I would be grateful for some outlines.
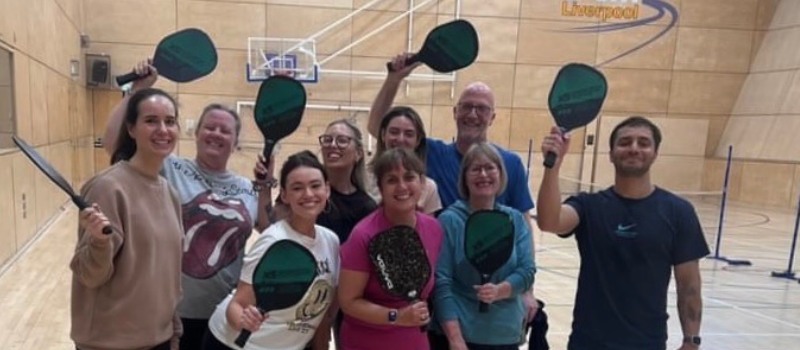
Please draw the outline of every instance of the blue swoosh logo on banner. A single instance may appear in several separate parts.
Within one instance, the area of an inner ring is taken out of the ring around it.
[[[670,22],[667,24],[666,28],[658,33],[653,37],[622,53],[596,65],[598,67],[607,64],[632,53],[654,42],[662,37],[676,26],[679,16],[677,9],[671,4],[663,0],[642,0],[643,5],[649,6],[658,12],[653,16],[633,21],[624,23],[600,24],[591,26],[579,27],[567,30],[567,32],[581,33],[602,32],[608,32],[622,30],[645,25],[655,22],[665,17],[668,11],[671,16]]]

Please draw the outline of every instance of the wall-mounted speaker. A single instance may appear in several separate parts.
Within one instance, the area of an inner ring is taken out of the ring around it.
[[[92,54],[86,54],[87,69],[86,70],[87,86],[91,87],[112,88],[111,76],[110,72],[111,68],[110,56],[106,55]]]
[[[89,35],[83,34],[81,34],[80,37],[80,47],[83,48],[88,48],[90,44],[90,39]]]

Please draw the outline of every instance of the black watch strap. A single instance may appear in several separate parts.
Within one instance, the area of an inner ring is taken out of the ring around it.
[[[696,345],[701,345],[701,340],[702,340],[700,336],[695,335],[693,336],[685,336],[683,339],[683,343],[686,343]]]

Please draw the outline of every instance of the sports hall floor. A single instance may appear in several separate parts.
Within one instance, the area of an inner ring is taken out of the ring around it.
[[[800,285],[795,281],[770,277],[770,271],[786,271],[795,217],[794,212],[739,205],[728,203],[720,255],[752,261],[752,266],[731,266],[724,262],[707,259],[702,261],[704,307],[702,328],[703,350],[788,350],[800,348]],[[0,272],[0,349],[13,350],[50,349],[65,350],[74,348],[69,340],[70,276],[68,265],[75,241],[76,211],[72,206],[65,206],[64,211],[17,259]],[[549,340],[553,350],[565,349],[570,327],[572,306],[579,262],[574,241],[536,232],[538,271],[535,284],[538,297],[546,301],[550,322]],[[713,254],[719,214],[719,202],[695,201]],[[681,337],[680,327],[675,306],[675,287],[671,287],[669,305],[669,349],[678,349]]]

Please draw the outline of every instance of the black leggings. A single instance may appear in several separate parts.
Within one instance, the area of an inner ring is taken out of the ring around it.
[[[343,320],[343,313],[340,309],[336,315],[336,316],[332,325],[332,331],[334,340],[335,348],[340,350],[341,346],[340,331]],[[310,344],[307,349],[311,348]]]
[[[428,332],[428,336],[430,344],[431,350],[449,350],[449,343],[447,339],[444,335],[434,332]],[[482,344],[466,343],[468,350],[519,350],[519,344],[499,345],[488,345]]]
[[[180,350],[197,350],[201,349],[205,334],[209,333],[208,328],[209,319],[195,319],[181,318],[183,326],[183,333],[180,340]]]
[[[197,350],[236,350],[227,346],[221,342],[209,331],[205,335],[203,339],[202,346]],[[308,345],[305,350],[310,350],[312,346]],[[163,350],[169,350],[168,348]]]
[[[202,343],[202,347],[199,349],[206,350],[234,350],[221,342],[210,332],[206,332]]]

